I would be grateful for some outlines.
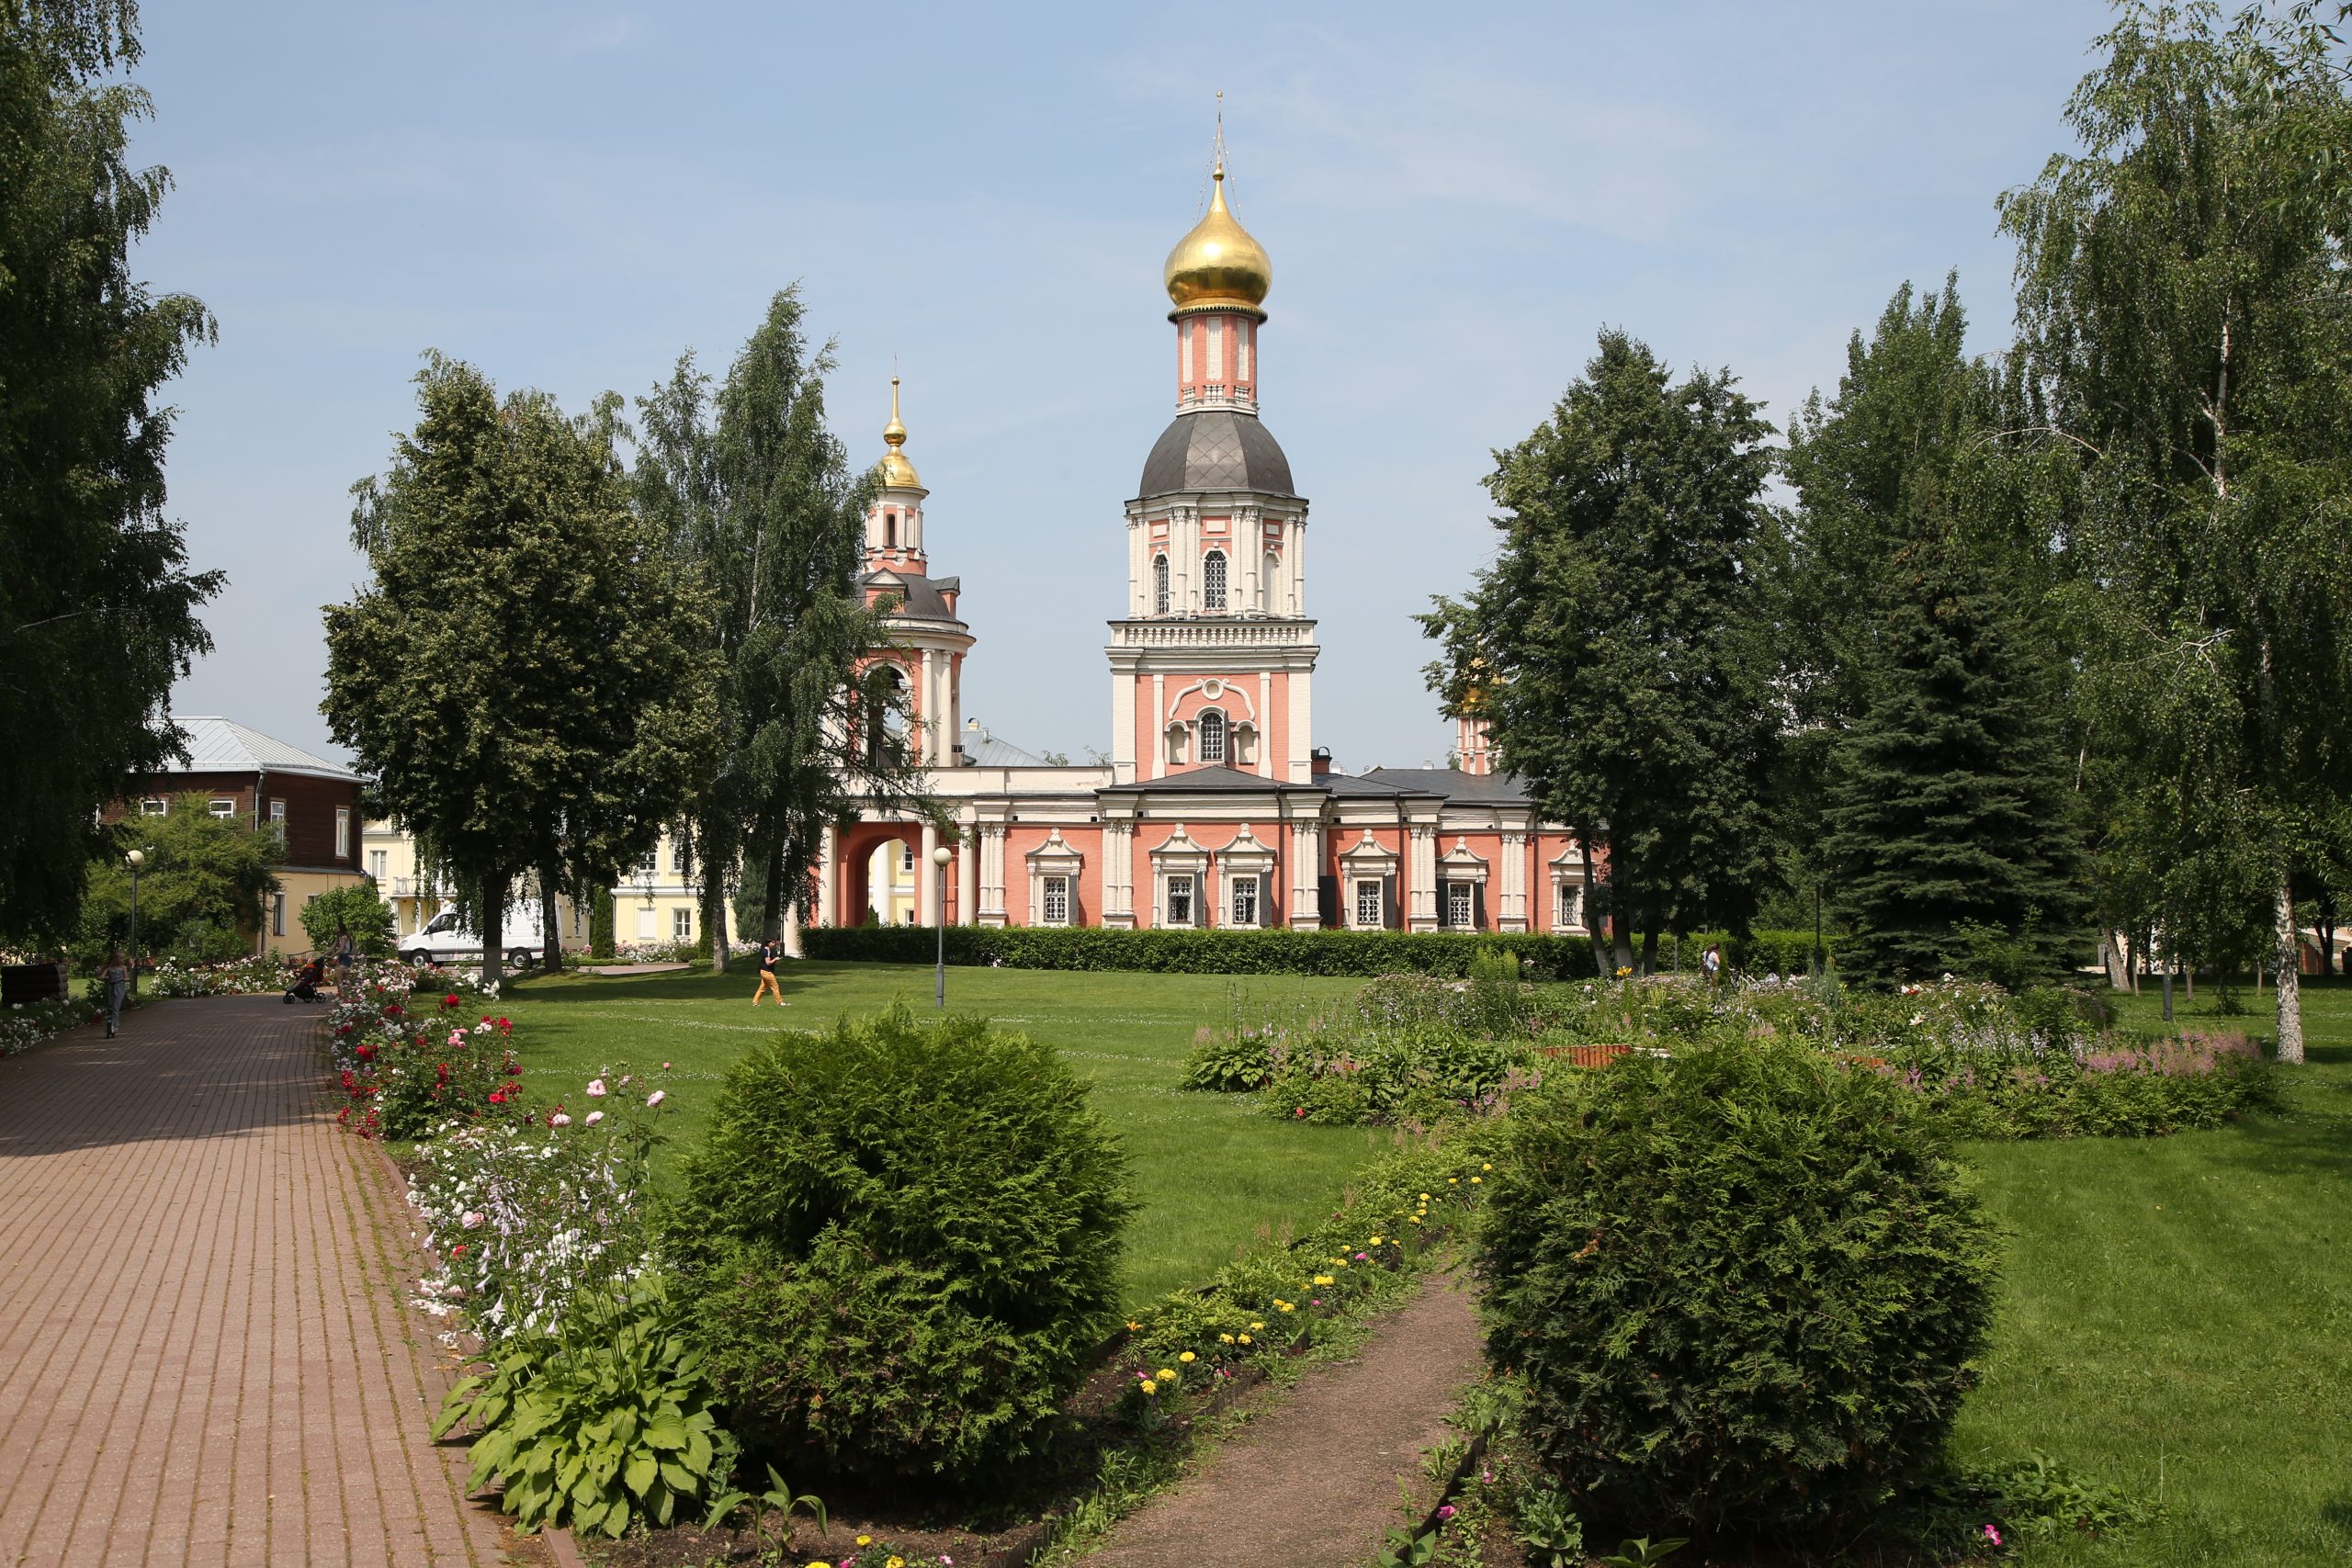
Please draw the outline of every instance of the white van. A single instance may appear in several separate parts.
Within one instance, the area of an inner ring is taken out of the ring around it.
[[[482,954],[481,935],[464,924],[456,909],[443,911],[415,932],[400,939],[398,950],[402,961],[415,967],[437,961],[445,964],[460,959],[478,960]],[[536,901],[508,906],[501,925],[506,968],[519,970],[532,967],[544,949],[541,912]]]

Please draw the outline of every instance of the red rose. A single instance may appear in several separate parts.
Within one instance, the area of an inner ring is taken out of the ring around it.
[[[459,998],[455,993],[445,996],[443,1004],[446,1008],[454,1009],[459,1005]]]
[[[467,1249],[466,1244],[461,1243],[452,1247],[451,1253],[452,1258],[462,1257]]]

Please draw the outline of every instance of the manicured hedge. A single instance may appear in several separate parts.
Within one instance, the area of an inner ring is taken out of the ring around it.
[[[1529,934],[1412,933],[1384,931],[1209,931],[950,927],[945,932],[945,957],[950,964],[1041,969],[1370,976],[1408,972],[1464,978],[1478,953],[1513,953],[1530,979],[1587,979],[1596,973],[1589,943],[1583,938]],[[937,934],[933,927],[865,926],[814,929],[803,932],[803,951],[810,959],[916,964],[933,963]]]

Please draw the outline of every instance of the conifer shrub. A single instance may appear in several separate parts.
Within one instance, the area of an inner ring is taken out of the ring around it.
[[[1117,1324],[1120,1238],[1130,1212],[1125,1156],[1077,1077],[1050,1049],[969,1017],[922,1024],[903,1004],[878,1017],[776,1036],[730,1070],[704,1143],[682,1162],[682,1192],[669,1218],[673,1252],[700,1296],[697,1330],[732,1427],[751,1445],[844,1472],[980,1481],[1040,1450],[1062,1403],[1091,1369],[1093,1350]]]
[[[1800,1043],[1725,1034],[1667,1055],[1636,1054],[1599,1073],[1563,1076],[1551,1091],[1514,1105],[1512,1153],[1495,1179],[1481,1248],[1490,1359],[1527,1382],[1529,1438],[1586,1513],[1641,1525],[1769,1535],[1853,1519],[1937,1462],[1984,1348],[1993,1303],[1994,1248],[1977,1204],[1916,1099],[1882,1073],[1854,1070]]]

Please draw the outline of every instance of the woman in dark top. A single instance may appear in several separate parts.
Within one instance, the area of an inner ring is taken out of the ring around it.
[[[778,953],[776,943],[763,940],[759,952],[760,982],[752,1001],[755,1007],[764,996],[773,993],[778,1006],[789,1006],[782,996],[775,971]]]

